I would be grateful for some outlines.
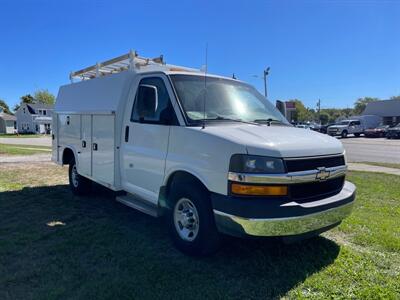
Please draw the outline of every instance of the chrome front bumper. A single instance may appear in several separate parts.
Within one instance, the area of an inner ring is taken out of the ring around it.
[[[287,236],[298,235],[318,230],[339,223],[351,213],[353,207],[356,187],[351,183],[346,181],[343,188],[340,193],[331,197],[312,202],[302,203],[291,202],[280,205],[283,210],[286,207],[299,207],[306,209],[315,210],[319,206],[323,210],[317,212],[295,216],[280,218],[245,218],[225,213],[214,209],[215,218],[218,229],[222,232],[238,236],[248,235],[253,236]],[[332,208],[324,210],[323,207],[328,205]],[[337,202],[339,206],[331,206]],[[345,201],[347,204],[339,205]]]

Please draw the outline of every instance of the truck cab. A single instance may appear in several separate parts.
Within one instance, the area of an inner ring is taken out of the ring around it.
[[[54,119],[53,160],[60,165],[68,165],[71,191],[79,195],[89,193],[92,181],[119,192],[116,201],[155,217],[165,216],[170,235],[177,248],[190,255],[205,255],[217,250],[223,234],[245,237],[257,236],[291,238],[313,236],[336,226],[351,213],[355,197],[355,186],[345,179],[347,168],[343,146],[337,139],[312,131],[293,127],[272,104],[263,97],[256,89],[244,82],[229,78],[207,74],[199,70],[165,64],[162,58],[150,59],[140,57],[133,51],[125,55],[71,74],[71,79],[79,81],[61,87],[57,99]]]
[[[353,119],[355,120],[343,120],[334,125],[328,127],[328,134],[332,136],[341,136],[342,138],[346,138],[349,134],[353,134],[357,137],[364,133],[364,127],[361,120],[357,120]]]

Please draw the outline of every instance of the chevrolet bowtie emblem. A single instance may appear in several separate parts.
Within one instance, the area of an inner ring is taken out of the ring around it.
[[[316,179],[322,181],[323,181],[329,178],[330,175],[330,171],[326,171],[326,168],[324,167],[320,167],[316,169],[318,170],[318,171],[316,175]]]

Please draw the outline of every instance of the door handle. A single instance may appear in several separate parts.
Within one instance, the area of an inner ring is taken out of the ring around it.
[[[84,140],[82,140],[82,148],[86,148],[86,141]]]
[[[97,151],[98,149],[98,144],[97,143],[93,143],[92,147],[93,151]]]
[[[125,129],[125,142],[128,142],[129,140],[129,126],[126,126]]]

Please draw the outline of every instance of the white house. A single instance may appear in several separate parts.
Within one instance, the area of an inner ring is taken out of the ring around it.
[[[22,103],[16,112],[17,124],[17,128],[19,133],[33,133],[50,134],[51,132],[52,117],[53,111],[54,106],[41,103],[30,104]]]
[[[0,107],[0,134],[11,134],[16,132],[16,117],[12,115],[5,113],[2,107]]]

